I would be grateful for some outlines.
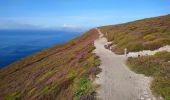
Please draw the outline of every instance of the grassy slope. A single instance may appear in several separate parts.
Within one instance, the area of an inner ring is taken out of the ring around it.
[[[167,61],[170,61],[170,52],[167,52],[163,51],[165,52],[160,52],[158,53],[153,56],[144,56],[136,58],[128,58],[127,63],[132,70],[138,73],[145,74],[145,75],[154,77],[154,79],[152,83],[152,89],[154,93],[160,95],[166,99],[164,100],[170,100],[170,62]]]
[[[104,34],[107,39],[112,42],[113,45],[117,45],[116,46],[113,50],[114,52],[118,54],[122,54],[125,47],[126,49],[127,47],[128,51],[138,51],[142,50],[147,49],[153,50],[163,46],[167,44],[170,44],[170,15],[166,15],[168,16],[163,16],[154,18],[150,18],[127,23],[118,25],[114,25],[99,27]]]
[[[82,36],[67,43],[47,49],[25,58],[17,62],[10,65],[5,68],[0,70],[0,99],[13,100],[19,99],[38,100],[42,99],[49,100],[53,100],[55,99],[60,100],[65,100],[74,99],[76,100],[80,98],[93,98],[94,90],[90,79],[94,78],[96,74],[100,71],[97,67],[100,63],[99,59],[91,51],[95,49],[93,45],[94,40],[98,37],[96,30],[91,30]]]
[[[124,52],[124,48],[127,48],[129,52],[130,51],[136,51],[145,50],[147,49],[152,50],[156,49],[165,45],[170,45],[170,15],[165,15],[167,16],[163,16],[154,18],[150,18],[127,23],[118,25],[114,25],[99,27],[104,34],[104,35],[108,40],[112,42],[112,44],[110,44],[116,46],[111,50],[118,54],[122,54]],[[170,61],[170,53],[166,52],[161,52],[153,56],[148,56],[136,58],[128,58],[127,63],[132,70],[138,73],[140,73],[145,74],[145,75],[154,77],[154,80],[152,84],[152,89],[154,93],[163,96],[166,100],[170,100],[170,63],[167,61]]]

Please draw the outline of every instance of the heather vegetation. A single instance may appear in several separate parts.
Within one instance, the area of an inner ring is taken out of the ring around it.
[[[91,83],[95,77],[101,70],[97,67],[100,63],[100,61],[96,55],[91,52],[95,49],[93,44],[94,40],[98,37],[96,30],[91,30],[80,37],[79,37],[65,44],[59,45],[42,51],[25,58],[4,68],[0,70],[0,99],[11,100],[18,100],[22,99],[33,100],[68,100],[73,99],[78,100],[81,98],[89,98],[94,99],[95,92],[94,91],[95,86]]]
[[[170,45],[170,15],[165,15],[167,16],[163,16],[154,18],[150,18],[136,21],[117,25],[114,25],[99,27],[102,32],[104,35],[111,43],[109,46],[114,46],[114,48],[112,48],[112,51],[118,54],[122,54],[124,53],[124,49],[127,48],[128,52],[134,52],[144,50],[154,50],[166,45]],[[151,87],[154,93],[159,96],[160,95],[166,100],[170,100],[170,52],[163,51],[165,52],[159,52],[152,56],[143,56],[136,58],[128,58],[127,63],[128,66],[134,71],[141,74],[145,74],[146,76],[150,76],[154,78],[153,82]]]
[[[152,83],[151,89],[152,89],[155,94],[160,95],[166,100],[170,100],[170,61],[170,52],[162,51],[164,52],[159,52],[152,56],[143,56],[136,58],[128,58],[127,63],[132,70],[138,73],[147,75],[148,76],[152,76],[154,79]]]
[[[112,50],[116,53],[118,54],[122,54],[125,47],[126,49],[127,47],[128,51],[133,51],[148,50],[152,50],[157,49],[163,46],[168,45],[170,44],[170,15],[166,15],[168,16],[163,16],[155,18],[150,18],[142,20],[140,20],[123,24],[99,27],[102,32],[103,32],[105,37],[115,46]]]

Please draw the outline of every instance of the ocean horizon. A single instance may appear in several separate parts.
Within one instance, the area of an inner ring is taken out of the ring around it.
[[[0,30],[0,68],[2,68],[23,58],[30,55],[40,51],[47,48],[60,44],[62,44],[79,36],[84,32],[79,32],[56,30]]]

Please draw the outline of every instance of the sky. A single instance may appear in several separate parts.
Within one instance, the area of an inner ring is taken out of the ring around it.
[[[135,20],[152,17],[170,14],[170,0],[0,0],[0,29],[27,28],[31,29],[34,28],[51,28],[53,29],[63,27],[77,28],[80,27],[85,28],[89,28],[99,26],[100,26],[123,23]]]

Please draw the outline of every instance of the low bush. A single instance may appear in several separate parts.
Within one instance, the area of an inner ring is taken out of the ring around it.
[[[145,75],[154,77],[154,79],[152,83],[152,85],[151,87],[154,93],[158,95],[160,95],[166,100],[170,100],[170,94],[169,96],[170,92],[170,63],[168,62],[170,59],[170,52],[162,51],[163,52],[159,52],[152,56],[143,56],[136,58],[128,58],[127,63],[127,64],[131,70],[132,70],[138,73],[145,74]]]
[[[166,62],[170,61],[170,53],[166,51],[161,51],[163,52],[159,52],[155,54],[155,57],[162,60]]]
[[[132,43],[127,43],[126,49],[127,47],[128,51],[136,52],[142,50],[143,50],[143,46],[141,42],[130,42]]]
[[[81,97],[89,95],[94,92],[94,90],[92,84],[92,83],[88,77],[84,76],[82,77],[78,80],[77,81],[77,82],[74,87],[76,92],[75,93],[74,98],[72,99],[76,100],[80,100]]]
[[[152,41],[156,39],[156,35],[154,34],[149,34],[143,37],[143,39],[147,41]]]
[[[19,92],[15,92],[13,93],[12,93],[4,98],[6,99],[4,100],[20,100],[21,98],[21,93]]]
[[[49,71],[42,75],[39,80],[40,81],[44,80],[46,78],[51,75],[55,74],[57,71],[53,70],[52,70],[50,71]]]

